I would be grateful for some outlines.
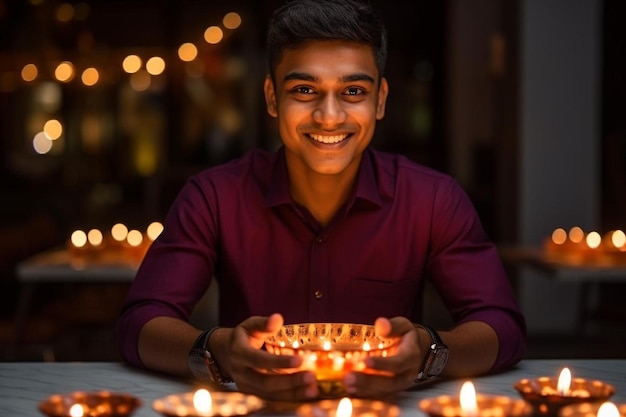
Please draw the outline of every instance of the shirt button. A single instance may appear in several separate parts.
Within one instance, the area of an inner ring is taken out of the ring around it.
[[[318,290],[314,292],[314,295],[316,299],[320,299],[323,298],[324,295],[323,292]]]

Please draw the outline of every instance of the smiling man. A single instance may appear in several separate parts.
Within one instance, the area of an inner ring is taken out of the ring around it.
[[[262,349],[265,339],[285,323],[318,322],[346,322],[374,324],[379,335],[401,337],[399,352],[390,358],[371,358],[366,366],[386,372],[384,376],[353,372],[346,375],[343,384],[352,396],[380,396],[393,394],[434,376],[466,377],[506,368],[521,360],[525,345],[525,324],[493,243],[489,240],[468,197],[452,178],[397,155],[382,153],[370,147],[377,120],[383,119],[389,86],[384,76],[386,37],[384,26],[368,4],[354,0],[293,0],[275,12],[268,31],[269,74],[264,83],[267,112],[276,119],[283,146],[275,152],[255,150],[234,161],[207,170],[191,178],[179,194],[166,219],[164,231],[148,251],[130,291],[117,329],[122,355],[131,364],[178,375],[193,376],[219,385],[233,379],[239,389],[273,400],[305,400],[319,395],[312,372],[277,375],[267,370],[299,366],[299,357],[275,356]],[[220,283],[220,327],[203,331],[188,324],[189,314],[214,278]],[[456,325],[438,331],[421,322],[423,287],[429,279],[439,292]]]

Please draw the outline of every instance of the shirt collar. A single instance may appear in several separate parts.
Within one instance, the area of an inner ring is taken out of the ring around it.
[[[356,199],[369,201],[377,206],[382,206],[382,200],[379,193],[374,164],[374,156],[368,147],[363,154],[356,181],[355,190],[348,202],[348,206],[351,207]],[[292,200],[289,191],[289,185],[284,146],[278,150],[277,155],[271,176],[271,180],[265,198],[265,203],[266,207],[270,207],[285,204],[292,204]]]

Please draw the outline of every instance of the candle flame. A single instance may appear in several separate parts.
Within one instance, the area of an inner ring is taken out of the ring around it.
[[[84,411],[82,405],[78,404],[73,404],[75,405],[72,405],[69,411],[70,416],[73,417],[81,417],[84,415]]]
[[[323,344],[323,348],[325,351],[329,351],[331,349],[331,345],[330,341],[325,341]]]
[[[352,415],[352,410],[353,408],[352,403],[350,399],[346,397],[345,397],[340,400],[340,401],[338,405],[336,413],[336,417],[351,417]]]
[[[202,415],[207,415],[207,416],[211,414],[212,404],[212,399],[210,394],[208,390],[204,389],[198,389],[194,394],[193,399],[193,403],[195,410]]]
[[[562,369],[558,379],[557,388],[559,395],[565,395],[569,392],[570,388],[571,380],[571,373],[568,367]]]
[[[472,417],[477,416],[477,404],[475,388],[471,381],[466,381],[462,386],[460,392],[460,405],[463,412],[465,416]]]
[[[602,404],[599,408],[597,413],[597,417],[620,417],[620,413],[619,410],[615,404],[607,401],[607,402],[602,403]]]
[[[371,348],[369,343],[368,342],[364,342],[363,347],[362,346],[363,351],[369,351]]]

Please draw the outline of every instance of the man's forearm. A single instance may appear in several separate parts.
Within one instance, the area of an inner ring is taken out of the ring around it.
[[[449,348],[449,355],[448,362],[441,376],[458,377],[474,376],[488,372],[496,361],[499,349],[499,340],[497,335],[493,328],[484,322],[476,321],[464,323],[449,331],[443,331],[439,332],[442,339]]]
[[[178,319],[169,317],[156,317],[145,324],[140,332],[138,344],[138,351],[142,362],[147,368],[171,374],[187,377],[192,376],[188,363],[188,354],[192,347],[194,342],[201,332],[188,323]]]

